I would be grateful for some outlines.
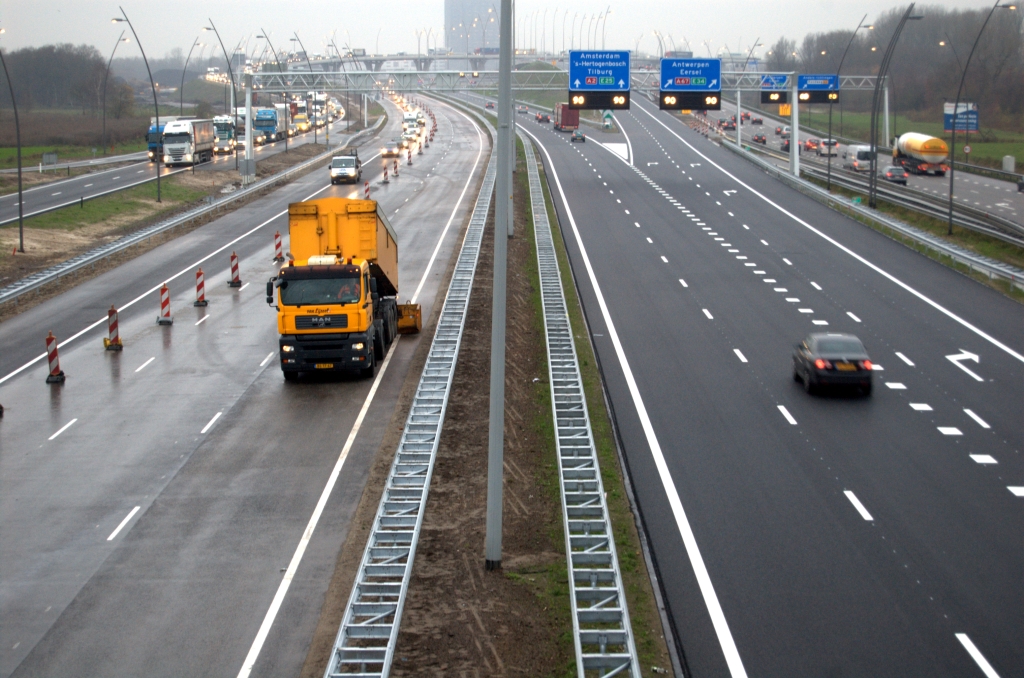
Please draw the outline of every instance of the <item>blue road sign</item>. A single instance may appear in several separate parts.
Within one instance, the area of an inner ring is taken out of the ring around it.
[[[785,89],[788,76],[784,75],[773,75],[767,74],[761,76],[761,85],[762,89],[771,90],[778,90]]]
[[[816,75],[798,75],[798,91],[837,91],[840,89],[839,84],[839,76],[834,74],[820,74]]]
[[[721,91],[721,59],[686,59],[664,58],[661,61],[661,73],[660,90],[665,91]]]
[[[578,50],[569,52],[569,91],[630,91],[630,51],[604,51]]]
[[[954,104],[950,103],[944,103],[944,132],[952,132],[954,127],[954,117],[955,123],[956,131],[960,132],[977,133],[979,130],[979,111],[976,103],[967,103],[961,102],[954,116]]]

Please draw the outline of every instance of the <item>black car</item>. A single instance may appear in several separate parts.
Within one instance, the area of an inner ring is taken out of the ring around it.
[[[759,143],[765,146],[767,142],[766,137],[763,133],[757,133],[752,138],[753,143]]]
[[[538,117],[538,121],[544,123],[549,123],[551,122],[550,117],[549,115],[545,114],[539,114]]]
[[[763,125],[763,119],[760,117],[752,117],[750,120],[750,124],[753,125]]]
[[[802,382],[806,391],[810,393],[823,386],[852,386],[857,388],[865,395],[871,395],[873,366],[861,341],[855,335],[838,333],[812,333],[806,337],[804,341],[796,345],[793,354],[793,377],[795,381]]]
[[[775,135],[781,135],[783,130],[782,126],[777,126],[775,129]]]
[[[488,109],[494,109],[496,105],[492,102],[488,101],[487,103],[486,101],[485,108]]]
[[[909,176],[908,172],[901,166],[893,166],[886,168],[881,177],[886,181],[898,184],[907,185],[907,181]]]
[[[517,108],[517,113],[523,114],[527,114],[528,112],[528,107],[525,105],[519,105]]]
[[[736,123],[730,120],[725,122],[721,126],[722,131],[732,130],[732,131],[736,130]]]

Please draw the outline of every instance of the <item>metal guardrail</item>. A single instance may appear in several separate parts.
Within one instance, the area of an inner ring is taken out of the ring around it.
[[[1019,288],[1024,290],[1024,270],[975,253],[941,239],[926,232],[856,203],[836,197],[825,190],[805,180],[794,177],[786,170],[782,170],[771,163],[765,161],[750,151],[737,148],[734,143],[723,143],[721,146],[752,162],[766,172],[811,198],[833,209],[847,210],[858,216],[895,231],[967,267],[972,271],[976,270],[992,278],[1000,278]]]
[[[293,175],[300,173],[323,161],[334,152],[334,147],[298,165],[282,171],[218,201],[197,207],[109,243],[95,248],[54,266],[35,273],[0,289],[0,304],[15,300],[22,295],[119,252],[162,232],[176,228],[200,217],[215,213],[231,203],[250,196],[260,191],[284,181],[290,180]],[[349,144],[359,136],[377,129],[386,118],[382,117],[374,127],[358,132],[344,143]]]
[[[93,167],[124,162],[132,162],[138,160],[146,160],[148,156],[147,150],[138,152],[116,156],[112,156],[104,158],[65,162],[55,165],[41,165],[42,171],[48,171],[61,169],[78,168],[83,168]],[[40,166],[40,165],[22,165],[22,173],[38,171]],[[10,168],[0,169],[1,174],[17,173],[18,168]]]
[[[626,675],[639,678],[641,674],[608,510],[580,371],[536,159],[531,142],[520,132],[526,155],[546,337],[549,380],[554,421],[567,558],[573,594],[571,600],[574,641],[578,677]]]
[[[427,501],[428,493],[458,356],[485,225],[495,184],[498,157],[495,152],[490,158],[435,332],[385,487],[325,674],[325,678],[340,676],[382,677],[389,675]]]

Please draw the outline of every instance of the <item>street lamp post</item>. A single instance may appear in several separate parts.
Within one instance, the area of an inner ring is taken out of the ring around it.
[[[19,246],[18,251],[24,254],[23,213],[22,161],[20,133],[20,124],[16,102],[11,79],[4,59],[2,50],[0,50],[0,64],[2,64],[7,81],[15,119],[16,131],[17,153],[18,183],[19,232]],[[5,29],[0,28],[0,34],[5,33]]]
[[[199,42],[199,37],[198,35],[192,46],[185,61],[182,74],[181,83],[179,90],[179,114],[183,116],[183,93],[184,81],[186,74],[189,61],[195,47],[203,44]]]
[[[106,146],[105,121],[106,113],[105,104],[107,80],[109,75],[110,69],[114,55],[118,46],[122,42],[127,42],[130,40],[124,37],[124,31],[122,31],[112,51],[104,76],[102,91],[102,127],[101,142],[105,150]]]
[[[117,23],[124,22],[128,24],[139,47],[145,63],[151,84],[154,103],[155,115],[155,125],[158,135],[160,130],[159,119],[159,108],[155,83],[146,57],[143,48],[133,27],[122,7],[118,6],[122,13],[122,18],[116,18],[112,19],[112,23]],[[162,158],[161,153],[156,153],[156,174],[157,196],[157,202],[161,202],[161,189],[160,174]]]
[[[306,51],[297,33],[294,33],[296,41],[298,42],[306,59],[310,74],[312,84],[313,76],[313,70]],[[315,116],[314,114],[313,129],[314,127],[314,145],[317,145],[317,132]],[[316,99],[316,91],[314,86],[313,93],[313,99],[312,103],[315,107]],[[378,34],[378,40],[379,38],[379,32]]]
[[[874,25],[864,26],[867,15],[866,13],[862,18],[852,35],[843,53],[836,71],[837,79],[840,75],[841,69],[850,48],[858,33],[861,28],[865,28],[869,30],[873,29]],[[832,149],[834,145],[830,145],[828,149],[827,163],[828,167],[827,172],[827,190],[831,190],[831,167]],[[833,144],[832,133],[832,118],[833,106],[830,102],[829,107],[828,143]],[[840,101],[841,111],[841,121],[842,119],[842,101]]]
[[[916,3],[911,3],[899,21],[881,62],[874,89],[871,113],[870,142],[871,151],[870,156],[869,195],[869,207],[876,208],[877,183],[877,157],[878,111],[879,95],[898,39],[908,20],[921,20],[923,16],[910,16]]]
[[[602,36],[602,42],[601,46],[602,50],[605,49],[606,31],[606,26],[607,18],[611,11],[610,6],[608,6],[607,10],[606,10],[601,30]]]
[[[231,59],[228,54],[219,33],[210,18],[208,27],[203,27],[202,31],[208,31],[212,30],[216,36],[224,54],[226,60],[229,77],[231,84],[230,109],[230,115],[234,124],[236,120],[236,101],[235,103],[236,89],[235,82],[233,76],[233,67]],[[235,158],[236,170],[238,170],[238,155],[236,151]],[[250,121],[246,121],[247,126]]]
[[[966,76],[971,60],[985,29],[995,10],[1000,8],[1014,10],[1017,6],[1010,4],[1002,4],[997,0],[988,14],[978,34],[964,65],[954,106],[951,138],[949,171],[950,179],[948,215],[948,234],[952,236],[953,228],[955,158],[956,148],[955,144],[960,98],[964,85]]]

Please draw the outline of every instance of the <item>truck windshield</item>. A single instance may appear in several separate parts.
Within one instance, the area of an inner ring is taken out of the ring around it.
[[[345,157],[339,158],[337,157],[332,159],[332,168],[351,168],[355,167],[355,159],[350,157]]]
[[[192,139],[188,133],[173,133],[171,134],[165,134],[163,139],[164,144],[187,143]]]
[[[215,130],[218,139],[229,139],[233,136],[234,128],[232,124],[228,123],[215,123]]]
[[[306,279],[284,281],[281,286],[281,295],[282,303],[296,306],[357,303],[360,299],[360,279],[356,277],[346,277],[342,278],[328,278]]]

